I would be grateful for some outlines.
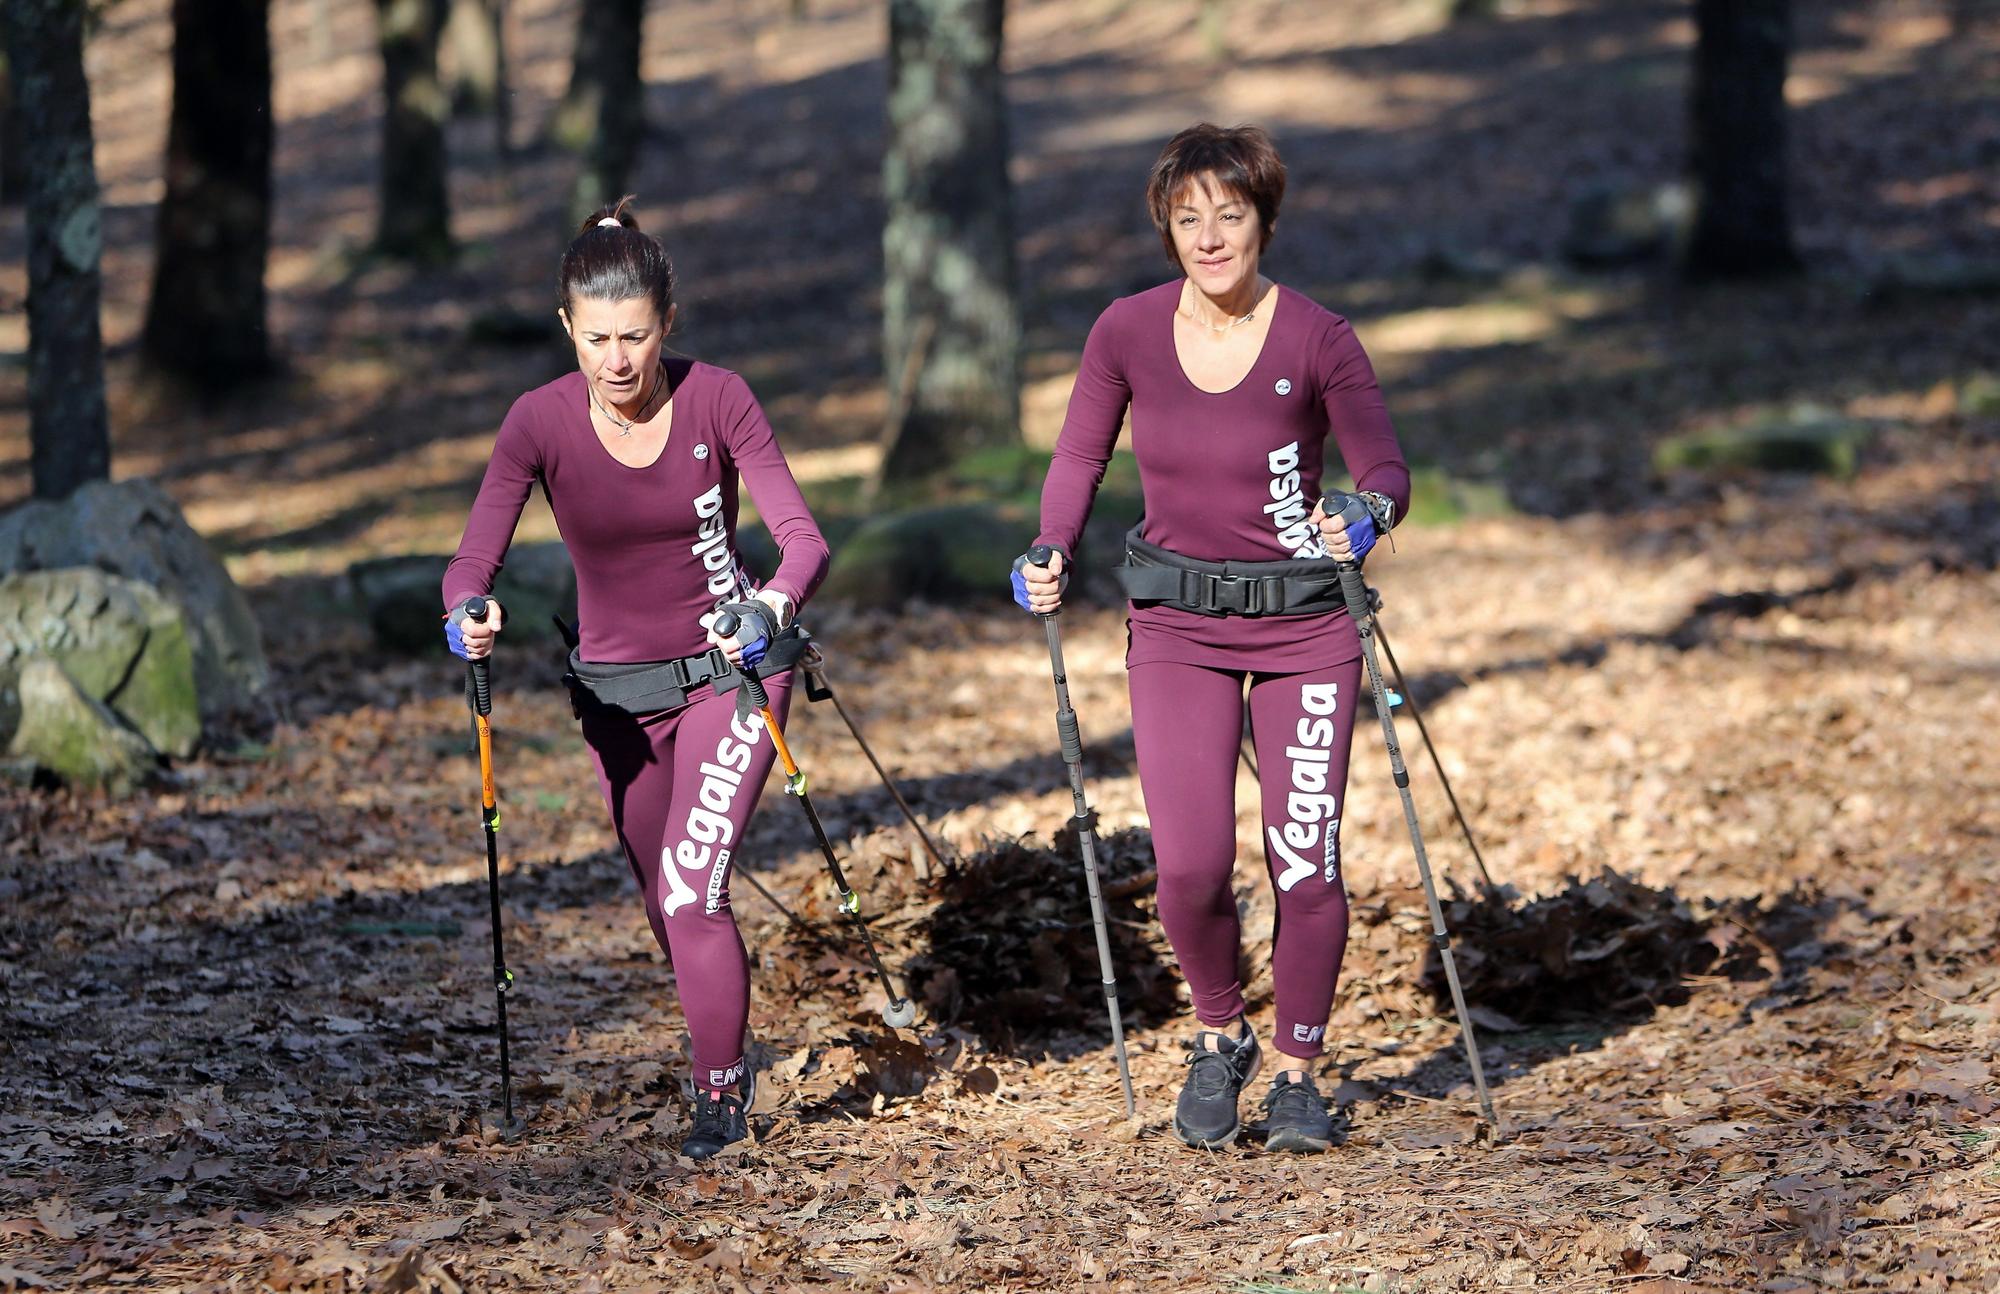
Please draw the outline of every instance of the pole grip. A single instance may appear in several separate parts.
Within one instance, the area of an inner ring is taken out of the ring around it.
[[[1082,753],[1078,722],[1074,710],[1065,708],[1058,712],[1059,733],[1065,762],[1073,764],[1080,762]]]
[[[1342,562],[1339,566],[1339,580],[1342,594],[1351,618],[1359,629],[1366,630],[1372,611],[1368,592],[1359,564]]]
[[[1344,601],[1357,628],[1365,628],[1372,609],[1359,562],[1344,562],[1339,564],[1339,581]],[[1322,495],[1320,507],[1322,514],[1337,521],[1344,527],[1371,517],[1366,504],[1357,495]]]
[[[488,716],[491,712],[490,660],[485,658],[468,661],[473,705],[477,715]],[[469,619],[484,622],[489,610],[485,597],[475,595],[464,602],[465,616]]]
[[[767,691],[753,668],[739,665],[737,669],[741,686],[749,697],[753,707],[759,710],[768,709],[769,701]],[[741,622],[736,613],[724,610],[717,613],[710,626],[718,638],[733,638]]]
[[[1053,558],[1055,550],[1051,545],[1034,545],[1023,556],[1026,564],[1045,568],[1049,566]],[[1061,610],[1059,605],[1056,610],[1045,613],[1035,613],[1039,619],[1047,620],[1059,615]]]

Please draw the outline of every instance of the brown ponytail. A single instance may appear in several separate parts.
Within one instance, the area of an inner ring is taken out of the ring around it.
[[[663,323],[673,303],[674,277],[672,262],[658,239],[643,232],[627,209],[634,196],[626,195],[614,205],[601,208],[585,220],[563,256],[559,276],[559,302],[566,315],[572,312],[572,302],[579,298],[618,301],[642,298],[652,301]]]

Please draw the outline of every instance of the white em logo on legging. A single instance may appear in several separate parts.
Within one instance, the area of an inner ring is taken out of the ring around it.
[[[680,873],[699,873],[714,867],[707,883],[706,912],[713,913],[719,909],[722,874],[729,861],[734,825],[728,816],[763,731],[760,720],[754,715],[732,718],[728,732],[719,741],[712,759],[699,765],[698,804],[689,810],[685,838],[661,853],[661,877],[668,893],[662,907],[669,917],[698,897]]]
[[[1299,851],[1311,849],[1325,831],[1322,855],[1325,880],[1331,885],[1338,877],[1337,841],[1339,804],[1337,798],[1329,793],[1331,749],[1338,728],[1331,717],[1338,708],[1338,683],[1301,685],[1300,704],[1307,717],[1299,719],[1296,732],[1297,744],[1286,747],[1291,787],[1286,800],[1287,822],[1267,827],[1267,844],[1271,854],[1285,865],[1276,882],[1281,890],[1289,892],[1298,882],[1321,872],[1321,866]]]

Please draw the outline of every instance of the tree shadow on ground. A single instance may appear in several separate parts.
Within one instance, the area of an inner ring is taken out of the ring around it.
[[[1740,626],[1786,612],[1812,619],[1816,608],[1899,581],[1951,572],[1982,574],[2000,568],[2000,502],[1983,482],[1970,481],[1943,489],[1924,502],[1848,509],[1844,523],[1876,538],[1905,543],[1912,552],[1896,559],[1861,562],[1824,554],[1815,563],[1821,574],[1812,583],[1794,587],[1705,592],[1690,588],[1694,603],[1679,620],[1660,630],[1627,632],[1576,641],[1547,652],[1451,670],[1430,669],[1400,675],[1401,690],[1424,708],[1486,679],[1572,667],[1594,668],[1616,647],[1664,647],[1680,654],[1713,647],[1741,633]],[[1783,638],[1756,642],[1759,648],[1821,658],[1839,650],[1808,641]],[[1626,540],[1631,548],[1658,547],[1658,536],[1633,535]],[[1991,673],[1991,666],[1961,665],[1940,666],[1951,673]],[[1767,518],[1745,523],[1743,552],[1758,552],[1751,540],[1751,529]],[[1392,686],[1398,682],[1392,650],[1382,660]],[[1773,565],[1788,565],[1783,556],[1772,556]],[[1720,537],[1709,533],[1703,541],[1715,544]]]

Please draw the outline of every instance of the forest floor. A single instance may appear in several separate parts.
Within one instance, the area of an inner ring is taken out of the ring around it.
[[[1295,176],[1273,268],[1355,318],[1413,453],[1445,474],[1459,520],[1408,528],[1370,564],[1389,634],[1502,891],[1486,896],[1412,723],[1401,726],[1434,863],[1444,877],[1501,1130],[1481,1127],[1380,740],[1362,723],[1343,822],[1355,924],[1320,1081],[1342,1108],[1344,1142],[1324,1157],[1188,1151],[1167,1127],[1190,1018],[1155,923],[1115,609],[1080,607],[1063,622],[1091,798],[1100,814],[1140,1118],[1125,1120],[1098,985],[1041,633],[1009,606],[810,609],[840,695],[954,864],[932,867],[830,706],[799,704],[790,735],[891,967],[916,987],[924,1017],[900,1036],[843,929],[805,825],[773,786],[744,843],[742,883],[733,897],[753,961],[757,1139],[705,1167],[681,1159],[686,1054],[672,973],[650,939],[549,660],[503,655],[495,699],[517,1138],[495,1135],[499,1093],[477,780],[453,661],[384,652],[346,602],[341,572],[362,556],[449,551],[500,411],[553,350],[481,341],[476,318],[544,310],[565,164],[525,144],[502,171],[474,121],[455,126],[461,260],[418,272],[367,258],[375,113],[368,5],[275,0],[281,159],[272,315],[292,370],[266,390],[211,408],[162,392],[134,367],[166,91],[164,0],[121,0],[91,48],[107,218],[116,470],[160,477],[253,597],[276,673],[270,714],[131,800],[0,787],[0,1288],[191,1291],[1184,1288],[1250,1291],[1991,1289],[2000,1279],[2000,685],[2000,308],[1989,265],[2000,202],[2000,35],[1921,3],[1803,5],[1794,84],[1802,280],[1690,293],[1649,268],[1584,276],[1557,256],[1567,196],[1589,181],[1653,182],[1674,173],[1685,5],[1535,2],[1494,23],[1444,29],[1420,3],[1234,3],[1206,29],[1197,3],[1031,0],[1009,9],[1033,438],[1047,443],[1093,311],[1160,272],[1134,196],[1150,149],[1191,116],[1263,119],[1278,129]],[[673,242],[690,295],[687,349],[750,373],[814,497],[846,498],[877,452],[881,14],[873,3],[655,3],[646,63],[658,132],[637,185]],[[1660,441],[1770,417],[1837,420],[1864,436],[1852,475],[1655,470]],[[521,141],[561,88],[570,6],[514,4]],[[1246,986],[1268,1036],[1271,909],[1248,773],[1238,788]],[[0,369],[0,454],[27,460],[20,363]],[[0,350],[25,348],[17,314],[0,317]]]

